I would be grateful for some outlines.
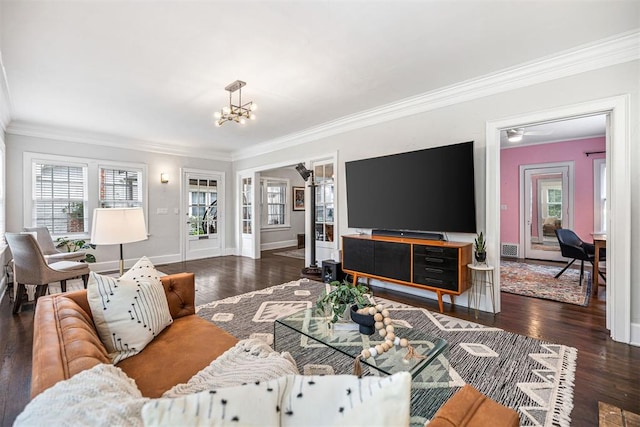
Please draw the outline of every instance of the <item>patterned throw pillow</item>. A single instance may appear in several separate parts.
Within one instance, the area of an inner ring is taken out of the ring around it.
[[[411,375],[405,371],[386,377],[369,376],[360,378],[348,375],[330,376],[313,376],[289,375],[265,382],[258,381],[242,386],[216,389],[176,398],[153,399],[144,405],[142,415],[145,426],[164,426],[187,425],[212,426],[236,425],[251,426],[339,426],[362,425],[409,426]]]
[[[127,272],[119,279],[101,275],[91,272],[87,288],[88,300],[99,337],[105,346],[113,363],[116,364],[126,358],[137,354],[167,326],[173,322],[169,309],[164,290],[159,278],[158,272],[148,258],[143,257]]]

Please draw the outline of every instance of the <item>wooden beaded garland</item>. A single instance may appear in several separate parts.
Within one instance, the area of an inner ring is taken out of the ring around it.
[[[406,359],[414,357],[417,358],[425,358],[416,353],[410,345],[407,339],[396,336],[395,332],[395,328],[392,324],[392,320],[390,316],[389,310],[384,308],[381,304],[375,306],[358,310],[359,313],[373,315],[375,322],[374,326],[381,337],[386,340],[382,343],[370,348],[362,350],[360,357],[364,359],[382,354],[395,346],[399,346],[403,348],[409,347],[409,351],[405,358]],[[360,362],[356,357],[356,365]]]

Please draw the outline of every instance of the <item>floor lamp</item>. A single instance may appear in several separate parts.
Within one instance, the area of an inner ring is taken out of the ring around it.
[[[147,236],[144,214],[142,208],[94,208],[91,236],[91,243],[97,245],[111,245],[118,244],[120,248],[119,268],[120,276],[122,276],[124,269],[123,244],[146,240]]]
[[[311,242],[311,264],[307,267],[303,268],[302,273],[302,277],[321,278],[321,268],[318,267],[316,257],[316,243],[315,234],[316,212],[316,208],[315,204],[316,198],[316,185],[313,172],[305,167],[303,163],[299,163],[295,168],[305,182],[310,178],[309,187],[311,190],[310,202],[311,216],[310,232]]]

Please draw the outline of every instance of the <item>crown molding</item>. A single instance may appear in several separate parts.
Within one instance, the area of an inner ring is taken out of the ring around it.
[[[74,130],[45,125],[24,122],[12,121],[9,125],[6,130],[8,134],[71,142],[104,146],[169,155],[187,157],[196,157],[192,148],[166,144],[149,141],[132,139],[118,136]],[[198,150],[197,157],[212,160],[231,161],[231,155],[228,153],[209,150]]]
[[[0,52],[0,129],[5,132],[11,120],[11,99],[9,89],[8,82],[2,57],[2,52]]]
[[[344,117],[295,133],[276,138],[251,147],[233,152],[231,157],[233,161],[249,158],[284,149],[334,135],[460,103],[569,76],[640,59],[640,28],[554,54],[483,76],[438,89]]]

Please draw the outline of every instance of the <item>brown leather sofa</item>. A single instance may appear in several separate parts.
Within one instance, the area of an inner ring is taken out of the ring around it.
[[[237,339],[211,323],[195,315],[195,296],[194,275],[188,272],[161,277],[173,322],[138,354],[124,360],[117,365],[131,378],[135,380],[143,396],[158,397],[177,384],[185,383],[213,360],[237,343]],[[108,355],[95,330],[85,290],[42,297],[38,300],[34,323],[34,342],[31,393],[32,398],[58,382],[101,363],[111,363]],[[428,427],[477,427],[489,425],[503,427],[517,427],[519,418],[516,412],[497,403],[467,385],[442,406]]]
[[[171,314],[174,321],[138,354],[122,361],[118,365],[130,378],[134,379],[143,396],[158,397],[176,384],[185,383],[213,360],[237,343],[237,339],[213,324],[195,315],[195,292],[194,275],[190,272],[161,277]],[[34,322],[34,340],[31,391],[32,398],[58,382],[69,378],[75,374],[101,363],[110,363],[107,351],[101,342],[94,327],[91,312],[88,304],[86,290],[65,293],[42,297],[38,300]]]

